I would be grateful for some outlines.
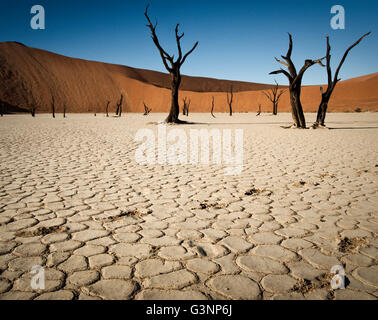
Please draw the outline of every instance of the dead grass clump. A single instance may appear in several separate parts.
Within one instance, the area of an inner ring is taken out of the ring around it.
[[[305,279],[300,279],[297,284],[295,284],[291,290],[291,291],[300,293],[305,294],[313,290],[314,290],[314,285],[311,280]]]
[[[121,220],[122,218],[129,217],[140,217],[149,213],[153,212],[151,211],[146,212],[148,213],[141,212],[135,209],[132,210],[129,210],[121,213],[117,215],[108,217],[103,219],[103,221],[105,221],[109,222]]]
[[[296,292],[300,293],[305,294],[312,292],[313,290],[326,288],[329,291],[328,294],[329,299],[332,299],[333,295],[333,290],[331,287],[331,281],[334,275],[333,275],[329,273],[325,273],[312,280],[304,279],[300,279],[297,284],[294,285],[291,289],[292,292]]]
[[[300,181],[293,184],[295,187],[302,187],[307,183],[304,181]]]
[[[52,227],[39,227],[35,229],[31,230],[23,231],[18,231],[14,234],[18,237],[24,237],[24,238],[28,237],[41,236],[61,231],[65,228],[61,226],[54,226]]]
[[[209,208],[220,209],[226,207],[226,204],[212,203],[208,203],[206,199],[205,201],[200,203],[199,206],[199,209],[207,209]],[[198,209],[198,208],[191,208],[194,209]]]
[[[249,196],[254,195],[258,195],[263,194],[268,196],[272,194],[272,192],[268,190],[264,189],[257,189],[253,187],[253,188],[250,189],[245,192],[245,195]]]
[[[367,244],[366,240],[361,238],[352,238],[344,237],[344,238],[340,240],[338,244],[338,248],[339,252],[346,253],[351,253],[356,252],[359,247]]]
[[[337,177],[333,174],[327,173],[322,173],[316,176],[319,178],[328,178],[326,177],[331,178],[335,178]]]

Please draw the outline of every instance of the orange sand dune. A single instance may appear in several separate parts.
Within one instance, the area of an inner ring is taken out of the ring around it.
[[[0,100],[11,109],[20,108],[28,110],[32,104],[37,105],[37,112],[50,112],[52,96],[55,98],[56,112],[62,112],[64,103],[67,107],[67,112],[104,112],[107,101],[111,101],[109,111],[113,112],[122,92],[126,94],[126,101],[123,110],[127,112],[144,112],[143,101],[151,108],[153,112],[168,112],[170,105],[169,75],[158,72],[67,57],[39,49],[31,48],[15,42],[2,42],[0,46]],[[271,111],[271,105],[261,91],[272,87],[271,85],[196,77],[183,76],[183,80],[180,93],[180,99],[187,97],[191,99],[190,112],[209,112],[213,95],[215,100],[215,112],[227,112],[226,93],[232,85],[234,92],[234,112],[256,112],[260,103],[263,111]],[[364,111],[378,111],[378,73],[340,82],[336,88],[330,104],[330,112],[354,111],[357,107]],[[305,111],[316,111],[320,98],[319,86],[305,86],[302,92],[302,100]],[[290,105],[287,91],[282,97],[279,107],[279,111],[290,111]]]

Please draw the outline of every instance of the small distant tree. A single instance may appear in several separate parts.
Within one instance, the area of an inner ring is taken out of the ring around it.
[[[184,115],[188,116],[189,113],[189,109],[191,101],[189,98],[188,100],[186,96],[183,100],[183,115]]]
[[[263,91],[263,94],[272,102],[273,106],[273,110],[272,114],[275,115],[277,115],[278,111],[278,103],[280,98],[285,91],[284,89],[280,90],[279,91],[279,86],[277,82],[275,80],[276,85],[270,89],[271,90],[267,92]]]
[[[259,108],[257,113],[256,116],[259,116],[261,113],[261,104],[259,104]]]
[[[152,110],[153,109],[148,108],[148,107],[143,101],[144,109],[145,111],[143,115],[147,116]]]
[[[107,101],[106,108],[106,117],[109,117],[108,110],[108,106],[109,108],[110,101]]]
[[[155,45],[159,51],[161,58],[166,69],[169,73],[171,78],[171,106],[169,114],[165,121],[165,122],[170,123],[183,123],[178,119],[180,110],[178,98],[179,96],[179,90],[181,82],[181,76],[180,69],[189,55],[194,51],[198,44],[198,40],[194,45],[185,55],[183,55],[180,42],[183,37],[184,37],[184,33],[180,34],[178,30],[180,24],[177,24],[175,29],[176,41],[178,52],[178,57],[176,61],[174,59],[174,55],[170,56],[162,47],[159,42],[156,32],[157,22],[153,25],[148,15],[148,11],[149,5],[147,5],[145,12],[145,16],[148,22],[147,26],[150,30],[152,39]]]
[[[66,116],[66,105],[64,102],[63,107],[63,118],[67,117]]]
[[[313,123],[313,128],[324,127],[325,125],[325,119],[329,101],[335,88],[337,84],[341,79],[338,78],[341,68],[346,59],[347,56],[351,50],[361,42],[361,40],[370,34],[370,31],[361,37],[345,51],[344,55],[339,64],[333,78],[330,64],[331,62],[331,53],[330,55],[331,48],[329,42],[329,36],[326,36],[327,49],[326,54],[326,64],[328,80],[328,86],[326,91],[321,91],[322,98],[318,109],[317,118],[314,124]]]
[[[52,113],[52,117],[55,118],[55,100],[53,95],[52,97],[52,101],[51,105]]]
[[[122,107],[123,99],[123,95],[122,93],[119,101],[117,104],[116,113],[117,116],[121,117],[122,113]]]
[[[215,118],[215,115],[213,114],[214,108],[214,103],[215,105],[214,100],[214,96],[212,96],[212,101],[211,112],[210,110],[211,115]]]
[[[227,103],[229,107],[229,112],[230,116],[232,116],[233,110],[232,111],[233,97],[233,88],[231,85],[229,93],[227,91]],[[229,94],[230,92],[230,96]]]
[[[35,117],[35,115],[37,107],[33,104],[32,104],[30,108],[30,112],[32,117]]]

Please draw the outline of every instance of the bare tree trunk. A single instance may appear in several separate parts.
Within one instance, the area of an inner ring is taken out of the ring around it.
[[[63,118],[67,117],[66,116],[66,104],[64,104],[63,107]]]
[[[35,105],[32,105],[30,110],[32,118],[33,117],[35,117],[36,108]]]
[[[123,98],[123,94],[121,94],[121,96],[120,100],[117,104],[116,115],[120,117],[121,117],[122,113],[122,108]]]
[[[229,106],[229,112],[230,116],[232,116],[232,112],[233,112],[232,108],[233,98],[233,89],[231,85],[230,92],[230,98],[228,92],[227,94],[227,102]]]
[[[171,76],[171,106],[169,114],[165,121],[168,123],[179,123],[183,122],[179,120],[179,107],[178,94],[181,81],[180,69],[183,64],[188,56],[194,51],[198,44],[198,40],[194,45],[185,55],[183,55],[180,42],[185,33],[183,33],[180,35],[178,30],[179,24],[177,24],[175,29],[176,41],[178,52],[178,57],[176,61],[174,61],[174,55],[170,56],[161,46],[157,37],[156,32],[157,23],[153,25],[148,15],[148,11],[149,5],[147,5],[145,12],[145,16],[148,22],[147,27],[150,29],[152,38],[155,45],[159,51],[162,61],[166,69]]]
[[[187,112],[186,107],[187,109],[186,100],[187,98],[185,97],[183,100],[183,114],[185,117],[186,114],[186,110]]]
[[[178,118],[179,116],[179,104],[178,100],[179,94],[179,89],[181,82],[181,75],[179,74],[179,70],[176,70],[177,74],[171,74],[171,82],[172,80],[171,87],[171,105],[170,112],[167,118],[166,118],[165,122],[170,123],[178,123],[180,122]]]
[[[296,88],[291,88],[290,93],[290,98],[292,109],[292,117],[294,124],[296,128],[306,128],[306,124],[304,115],[303,110],[300,99],[300,92],[301,91]]]
[[[53,96],[52,98],[52,106],[51,104],[52,110],[52,117],[55,118],[55,100]]]
[[[186,96],[183,100],[183,115],[184,115],[188,116],[189,114],[189,109],[191,101],[189,98],[188,100]]]
[[[214,113],[213,115],[214,107],[214,96],[212,96],[212,105],[211,110],[211,114],[215,119]]]
[[[108,110],[108,106],[109,108],[110,101],[107,101],[106,108],[106,117],[109,117]]]
[[[258,114],[257,112],[256,116],[259,116],[261,113],[261,104],[259,104]]]

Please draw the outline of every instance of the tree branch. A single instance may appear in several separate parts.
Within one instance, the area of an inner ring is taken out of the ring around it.
[[[162,60],[164,65],[168,72],[172,72],[172,67],[171,69],[168,65],[167,60],[171,63],[171,67],[173,64],[173,58],[169,56],[167,52],[162,48],[160,44],[157,36],[155,30],[157,25],[157,21],[154,27],[148,15],[148,13],[149,3],[146,7],[145,13],[144,14],[148,22],[148,25],[145,25],[150,28],[151,33],[151,37],[155,45],[158,49]]]
[[[278,70],[268,73],[271,75],[274,74],[281,74],[281,73],[285,75],[289,80],[290,84],[293,80],[293,77],[286,71],[282,69]]]
[[[344,63],[347,56],[351,50],[352,49],[359,44],[362,40],[364,38],[369,35],[370,35],[371,32],[368,32],[361,37],[353,44],[348,48],[344,54],[344,55],[336,71],[334,78],[333,85],[337,85],[335,84],[339,81],[338,76],[340,70],[343,64]]]
[[[197,41],[191,50],[186,53],[180,63],[180,66],[184,63],[187,57],[194,51],[197,46],[199,42]]]

